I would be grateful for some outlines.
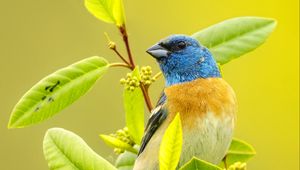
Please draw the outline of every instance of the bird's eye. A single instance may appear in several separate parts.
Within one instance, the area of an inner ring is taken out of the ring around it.
[[[187,45],[184,41],[180,41],[177,45],[178,48],[180,49],[184,49]]]

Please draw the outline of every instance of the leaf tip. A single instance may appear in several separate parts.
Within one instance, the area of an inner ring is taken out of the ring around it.
[[[24,126],[19,124],[15,124],[17,123],[11,119],[13,118],[10,118],[7,126],[8,129],[13,129],[22,128],[26,126]]]
[[[105,140],[106,138],[105,139],[106,135],[102,134],[99,134],[100,139]]]

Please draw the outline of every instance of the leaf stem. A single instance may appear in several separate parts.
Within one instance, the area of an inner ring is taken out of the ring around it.
[[[130,65],[129,65],[125,63],[112,63],[108,65],[110,66],[108,67],[123,67],[128,68],[132,70]]]

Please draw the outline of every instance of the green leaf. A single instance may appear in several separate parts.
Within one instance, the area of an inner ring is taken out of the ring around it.
[[[166,130],[161,143],[160,145],[159,156],[159,162],[160,170],[175,170],[178,164],[180,157],[182,146],[182,128],[181,123],[180,116],[177,112],[177,114]]]
[[[134,141],[136,144],[140,144],[141,141],[143,136],[144,130],[144,100],[142,91],[139,87],[134,89],[134,91],[132,91],[124,89],[123,97],[124,99],[124,106],[126,114],[126,126],[128,127],[129,133],[132,137]],[[140,80],[139,67],[136,67],[132,73],[132,76],[134,76],[138,78],[138,80]]]
[[[96,170],[94,169],[101,170],[116,170],[116,168],[107,161],[95,153],[80,137],[73,133],[69,131],[59,128],[53,128],[48,130],[44,138],[43,144],[43,148],[45,157],[48,162],[48,165],[51,170]]]
[[[100,134],[100,138],[108,145],[114,148],[118,148],[129,151],[133,153],[137,153],[139,152],[130,145],[129,144],[122,141],[117,138],[113,137],[114,136],[104,135],[102,134],[101,136]]]
[[[227,165],[230,165],[236,162],[245,162],[252,158],[256,153],[253,147],[249,144],[244,141],[237,139],[233,139],[230,146],[229,150],[226,156],[226,161]]]
[[[117,24],[116,25],[119,27],[123,26],[125,23],[124,9],[123,4],[123,0],[85,0],[85,5],[89,12],[95,16],[97,18],[105,22]]]
[[[119,155],[117,159],[115,164],[118,169],[119,170],[132,170],[134,166],[135,161],[137,157],[137,155],[133,153],[125,151],[125,152]]]
[[[98,57],[90,57],[64,68],[59,70],[48,76],[43,79],[35,85],[22,97],[13,110],[10,119],[8,126],[10,128],[20,128],[24,127],[41,122],[51,117],[63,109],[71,104],[88,91],[95,83],[106,71],[108,67],[108,63],[105,59]]]
[[[196,33],[191,36],[196,38],[200,43],[210,49],[216,60],[219,64],[224,64],[240,56],[253,50],[265,42],[265,41],[276,26],[276,22],[274,19],[255,17],[241,17],[237,18],[230,19],[209,27]]]
[[[211,163],[207,162],[203,160],[201,160],[199,159],[195,157],[193,158],[179,169],[182,170],[222,170],[221,168]]]

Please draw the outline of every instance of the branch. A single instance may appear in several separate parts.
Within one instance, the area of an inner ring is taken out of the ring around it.
[[[104,33],[108,41],[108,45],[109,49],[113,50],[121,60],[129,66],[132,67],[130,63],[120,54],[116,47],[116,43],[112,41],[111,40],[108,34],[106,32]]]
[[[132,70],[134,70],[135,66],[133,58],[131,52],[129,44],[128,37],[125,25],[124,25],[120,27],[119,26],[119,31],[121,32],[123,39],[124,43],[126,47],[127,52],[129,60],[129,64],[125,65]],[[143,93],[144,99],[146,104],[149,111],[150,113],[152,109],[152,105],[151,100],[149,96],[147,88],[142,84],[141,83],[140,87]]]
[[[124,67],[132,70],[130,66],[128,64],[124,63],[113,63],[109,64],[109,67]]]
[[[162,72],[159,72],[153,76],[153,79],[157,80],[162,74]]]
[[[116,48],[111,48],[119,57],[119,58],[131,68],[132,67],[130,63],[120,54]]]
[[[149,111],[150,113],[151,111],[153,108],[153,107],[150,99],[147,88],[142,84],[141,83],[140,87],[143,93],[144,99],[146,103],[147,107]]]
[[[128,56],[130,63],[133,68],[135,67],[134,61],[132,56],[129,44],[128,37],[125,25],[124,25],[120,27],[119,28],[119,29],[122,35],[124,43],[125,43],[126,48]]]
[[[229,169],[228,168],[227,161],[227,156],[226,154],[222,161],[224,164],[225,170]]]

